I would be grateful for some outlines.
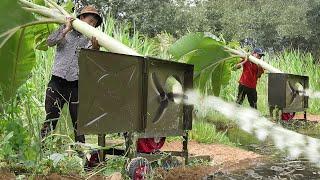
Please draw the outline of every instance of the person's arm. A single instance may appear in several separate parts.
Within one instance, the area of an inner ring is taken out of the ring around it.
[[[95,50],[99,50],[100,49],[100,45],[98,44],[98,40],[94,37],[93,36],[90,42],[89,42],[86,48],[90,48]]]
[[[260,66],[258,64],[258,69],[257,76],[259,79],[264,72],[264,69]]]
[[[243,65],[244,64],[249,60],[247,58],[243,58],[240,63],[236,64],[233,68],[233,70],[235,70],[240,69]]]
[[[60,43],[65,37],[68,32],[72,30],[72,21],[75,19],[71,17],[68,17],[67,20],[66,24],[61,26],[60,27],[58,30],[53,33],[47,38],[47,42],[48,46],[50,46],[51,47],[56,45]]]

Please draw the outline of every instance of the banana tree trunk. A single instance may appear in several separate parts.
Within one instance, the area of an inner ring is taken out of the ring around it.
[[[272,73],[283,73],[282,71],[261,60],[255,57],[250,55],[248,59],[252,62],[260,66],[264,69]],[[241,51],[232,49],[230,48],[226,48],[227,50],[233,54],[237,55],[241,57],[246,58],[247,56],[247,54]]]
[[[74,29],[81,33],[89,38],[95,37],[100,45],[101,46],[112,52],[116,53],[125,54],[129,55],[142,56],[134,50],[125,45],[111,37],[99,30],[80,20],[76,18],[75,19],[72,23]],[[37,5],[28,1],[24,0],[19,0],[25,10],[35,13],[55,21],[60,24],[65,23],[66,19],[66,17],[71,17],[71,15],[53,1],[51,0],[46,0],[49,6],[53,7],[52,8],[48,8],[43,6]]]
[[[138,56],[142,56],[134,50],[125,45],[111,37],[107,35],[101,31],[97,29],[78,19],[75,19],[72,24],[74,29],[75,29],[81,33],[89,38],[96,37],[96,38],[101,46],[107,49],[112,52],[117,53],[131,55]]]

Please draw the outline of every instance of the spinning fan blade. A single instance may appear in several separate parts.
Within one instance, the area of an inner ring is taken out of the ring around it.
[[[295,92],[291,97],[290,101],[289,102],[290,106],[292,104],[297,95]]]
[[[292,86],[290,82],[287,82],[290,90],[292,94],[293,93],[296,91],[293,86]]]
[[[166,93],[165,92],[159,81],[159,80],[156,74],[154,73],[151,74],[151,75],[153,82],[154,85],[158,93],[158,95],[159,93],[161,97],[165,96]]]
[[[288,82],[288,85],[291,92],[291,98],[289,102],[289,104],[292,104],[298,93],[298,92],[290,82]]]
[[[166,110],[167,107],[169,102],[167,98],[166,100],[162,101],[161,102],[159,107],[157,111],[153,120],[153,123],[156,123],[161,120],[162,116]]]
[[[183,99],[187,99],[187,96],[183,94],[173,93],[171,92],[167,94],[169,100],[174,101],[176,99],[177,100],[181,100],[179,102],[183,100]]]

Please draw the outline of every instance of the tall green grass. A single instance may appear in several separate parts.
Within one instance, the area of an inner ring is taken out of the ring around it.
[[[214,124],[206,122],[205,120],[198,120],[194,122],[192,131],[190,133],[190,139],[194,140],[200,143],[210,144],[215,143],[231,145],[234,145],[229,139],[226,135],[226,132],[218,132]]]

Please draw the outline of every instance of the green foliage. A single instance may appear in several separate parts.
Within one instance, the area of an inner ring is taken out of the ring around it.
[[[135,50],[139,53],[145,56],[157,56],[159,52],[157,47],[155,41],[142,34],[138,31],[135,29],[133,29],[132,25],[128,23],[122,23],[118,24],[111,16],[107,16],[105,19],[104,24],[105,27],[104,32],[108,35],[118,40],[129,47]]]
[[[180,37],[190,32],[210,32],[214,34],[223,34],[228,41],[243,41],[247,38],[252,39],[254,46],[261,46],[267,49],[269,48],[276,51],[280,51],[284,48],[288,48],[301,49],[312,52],[315,57],[319,59],[320,52],[319,47],[320,42],[319,37],[319,14],[320,0],[308,0],[302,1],[298,0],[286,1],[272,0],[268,1],[262,0],[251,1],[235,0],[194,1],[180,0],[175,1],[171,0],[160,1],[154,0],[149,1],[141,0],[132,1],[120,0],[115,1],[95,0],[82,0],[85,4],[92,3],[101,8],[103,12],[111,13],[118,21],[134,23],[135,28],[144,34],[154,37],[162,32],[166,32],[176,37]]]
[[[17,0],[2,0],[0,4],[0,32],[0,49],[5,42],[5,41],[13,35],[18,29],[12,30],[15,28],[24,24],[26,24],[34,21],[34,18],[32,14],[22,10],[21,6],[19,5]]]
[[[0,55],[1,59],[0,64],[0,87],[2,91],[2,95],[3,95],[5,99],[9,99],[15,95],[16,91],[27,79],[36,61],[35,56],[33,45],[33,35],[29,29],[23,29],[14,34],[0,50]]]
[[[200,119],[193,124],[193,129],[190,133],[190,138],[200,143],[204,143],[208,144],[213,143],[220,143],[229,145],[233,145],[233,144],[226,135],[225,132],[218,132],[214,124],[208,123]]]
[[[184,62],[189,63],[194,65],[194,74],[195,83],[198,88],[205,93],[211,94],[213,92],[214,95],[218,96],[222,85],[226,85],[228,83],[231,73],[231,66],[230,62],[234,61],[235,57],[228,53],[225,49],[226,44],[218,39],[217,37],[211,34],[205,33],[190,33],[180,39],[172,45],[169,51],[175,59],[180,59]]]
[[[108,161],[106,163],[105,167],[102,167],[102,174],[106,176],[109,176],[116,172],[120,172],[124,171],[124,169],[126,162],[128,159],[125,157],[119,157],[115,156],[108,159]]]
[[[45,1],[43,0],[33,0],[33,3],[44,6],[45,5]]]
[[[12,161],[17,162],[22,160],[22,159],[26,160],[30,160],[34,159],[37,155],[37,154],[34,149],[32,142],[28,133],[22,125],[12,120],[1,120],[0,123],[0,136],[2,140],[0,144],[0,161]]]
[[[39,50],[46,51],[48,50],[47,39],[47,38],[54,30],[54,28],[56,28],[54,24],[40,24],[42,25],[33,26],[32,28],[34,35],[34,37],[35,49]]]

